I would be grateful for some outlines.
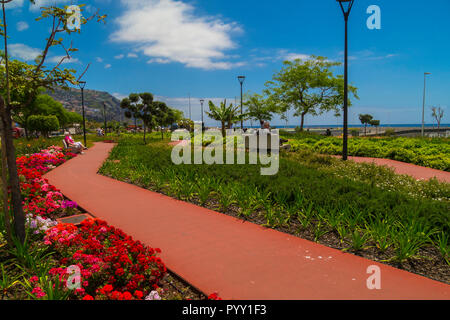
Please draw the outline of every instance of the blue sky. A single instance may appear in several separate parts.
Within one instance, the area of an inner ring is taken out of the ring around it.
[[[200,119],[200,98],[219,100],[225,98],[233,102],[236,96],[239,101],[240,89],[236,76],[246,74],[245,91],[260,93],[273,74],[281,68],[283,60],[312,55],[320,55],[334,61],[343,61],[344,25],[342,14],[336,0],[309,1],[303,0],[227,0],[176,1],[172,0],[93,0],[89,1],[51,0],[37,0],[38,5],[88,4],[83,16],[87,16],[99,9],[100,13],[108,15],[106,24],[92,22],[82,27],[82,32],[66,39],[80,50],[66,66],[82,72],[88,63],[92,64],[85,76],[88,89],[107,91],[120,98],[132,92],[149,91],[172,106],[181,109],[188,116],[188,96],[191,95],[192,115],[194,120]],[[428,79],[426,121],[432,124],[430,105],[441,106],[447,111],[443,122],[448,122],[450,99],[450,26],[449,22],[450,4],[448,0],[417,1],[395,0],[356,0],[349,20],[350,82],[359,89],[360,101],[355,101],[350,113],[350,123],[358,124],[358,113],[370,113],[384,124],[421,123],[424,71],[433,73]],[[9,39],[11,54],[17,58],[31,61],[42,47],[50,26],[50,21],[34,21],[39,13],[38,6],[30,6],[27,0],[13,0],[8,11]],[[369,30],[365,24],[370,15],[366,11],[371,4],[381,7],[381,30]],[[307,124],[337,124],[342,122],[331,114],[307,119]],[[51,52],[49,64],[63,54],[62,50],[56,49]],[[299,118],[290,118],[289,125],[300,124]],[[272,125],[285,124],[278,119],[274,119]],[[343,67],[336,69],[336,73],[343,73]]]

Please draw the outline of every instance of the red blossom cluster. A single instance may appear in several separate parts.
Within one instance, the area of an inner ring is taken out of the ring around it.
[[[48,180],[41,178],[44,174],[53,168],[63,163],[76,155],[71,153],[64,154],[61,148],[56,146],[52,146],[47,149],[35,154],[20,157],[16,159],[17,166],[23,200],[24,211],[34,216],[51,217],[60,209],[63,196],[54,186],[48,184]]]
[[[81,273],[81,281],[82,287],[75,292],[80,296],[90,296],[100,300],[107,299],[123,300],[140,299],[146,294],[159,288],[160,281],[167,271],[166,267],[160,258],[155,255],[162,251],[145,246],[140,241],[136,241],[119,229],[115,228],[100,220],[89,219],[82,222],[81,226],[78,228],[70,224],[60,224],[48,230],[44,240],[47,245],[51,245],[62,257],[60,261],[62,266],[61,273],[65,272],[64,268],[72,265],[79,266]]]

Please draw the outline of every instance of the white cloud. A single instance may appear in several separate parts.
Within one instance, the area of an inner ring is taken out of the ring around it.
[[[155,59],[151,59],[146,63],[153,64],[151,63],[166,64],[171,63],[171,60],[167,59],[159,58],[153,58]]]
[[[283,61],[284,60],[293,61],[299,59],[304,60],[308,60],[310,57],[311,56],[306,54],[292,53],[286,53],[286,54],[282,56]]]
[[[398,54],[392,54],[394,53],[386,54],[378,54],[370,50],[364,50],[357,52],[353,55],[349,56],[349,60],[355,61],[356,60],[383,60],[393,58],[398,56]],[[344,55],[344,52],[339,52],[339,55],[342,56]]]
[[[116,93],[112,93],[112,97],[113,96],[118,99],[120,100],[124,100],[123,99],[128,97],[129,96],[120,93],[114,92]]]
[[[19,43],[17,44],[11,44],[8,46],[9,52],[13,57],[21,59],[25,61],[30,61],[35,60],[37,56],[41,54],[41,51],[38,49],[30,47],[24,44]]]
[[[23,6],[23,4],[24,0],[15,0],[9,3],[5,4],[5,9],[13,9],[18,8]]]
[[[47,61],[50,62],[57,64],[58,63],[66,56],[53,56],[55,57],[48,58]],[[81,62],[77,59],[79,58],[73,58],[67,59],[67,58],[61,63],[64,64],[78,63]]]
[[[102,61],[104,60],[100,57],[96,57],[96,61],[100,63],[104,62]]]
[[[235,23],[225,23],[220,18],[195,15],[193,6],[182,1],[168,0],[120,0],[126,8],[121,16],[115,22],[119,25],[119,29],[110,36],[113,42],[135,44],[135,49],[150,57],[152,62],[159,61],[164,64],[168,61],[181,63],[189,67],[205,69],[229,69],[237,65],[236,63],[228,61],[224,51],[236,48],[236,44],[231,38],[231,34],[242,31]]]
[[[34,5],[30,3],[30,10],[33,11],[39,11],[41,7],[56,5],[69,2],[71,0],[36,0]]]
[[[124,54],[119,54],[121,55],[117,55],[113,58],[118,59],[123,59],[124,58]]]
[[[18,31],[23,31],[28,29],[29,27],[28,23],[24,21],[21,21],[16,24],[16,26]]]
[[[110,64],[106,64],[105,67],[105,69],[107,69],[111,68],[112,65]]]
[[[138,58],[138,55],[134,53],[128,53],[127,56],[129,58]]]

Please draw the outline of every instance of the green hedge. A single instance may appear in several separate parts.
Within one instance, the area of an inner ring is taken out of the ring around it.
[[[27,122],[29,130],[34,131],[40,132],[47,137],[49,132],[59,130],[60,126],[57,116],[34,115],[33,115],[29,117],[28,116]]]
[[[446,138],[425,139],[417,138],[389,138],[379,139],[353,138],[349,140],[349,155],[355,156],[381,158],[385,158],[414,164],[446,171],[450,171],[450,141]],[[306,149],[325,154],[338,155],[342,155],[342,139],[333,137],[321,138],[320,136],[313,138],[306,136],[296,135],[290,142],[294,151],[299,150]]]

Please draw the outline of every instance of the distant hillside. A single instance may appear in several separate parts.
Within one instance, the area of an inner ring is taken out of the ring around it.
[[[119,100],[110,94],[106,92],[84,89],[84,100],[85,112],[87,119],[102,122],[104,121],[103,110],[103,102],[106,102],[106,115],[108,121],[114,120],[119,121],[126,121],[121,108],[120,107],[120,100]],[[49,91],[45,93],[62,103],[65,108],[69,111],[76,112],[82,115],[82,103],[81,90],[72,88],[68,90],[64,90],[60,88],[56,88],[53,92]]]

